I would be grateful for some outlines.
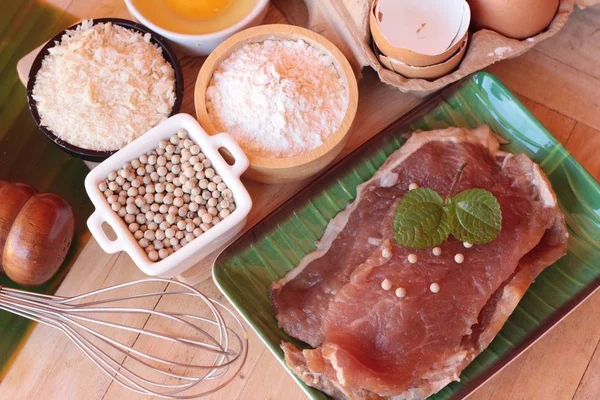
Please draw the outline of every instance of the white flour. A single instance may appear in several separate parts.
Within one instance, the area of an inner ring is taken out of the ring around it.
[[[264,157],[288,157],[307,152],[319,146],[340,126],[348,105],[348,92],[345,82],[336,69],[333,58],[303,41],[281,40],[268,40],[264,42],[248,44],[225,59],[214,73],[206,93],[208,113],[216,129],[230,133],[245,151]]]

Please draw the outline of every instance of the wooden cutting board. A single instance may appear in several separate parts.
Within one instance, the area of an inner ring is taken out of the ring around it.
[[[600,48],[596,45],[600,39],[596,30],[600,23],[600,8],[575,13],[572,20],[562,32],[523,57],[493,66],[490,71],[500,77],[525,103],[534,113],[569,149],[596,178],[600,178],[600,162],[597,156],[600,146],[600,75]],[[600,335],[596,309],[600,306],[600,297],[595,296],[546,337],[472,397],[477,400],[491,398],[530,398],[585,399],[600,398],[597,370],[600,363],[600,351],[596,351]],[[93,366],[62,334],[44,326],[37,326],[20,348],[12,364],[0,382],[2,398],[51,399],[132,399],[145,397],[128,393],[114,384]],[[210,399],[303,399],[304,395],[256,336],[251,333],[249,357],[240,377]],[[360,96],[358,115],[349,141],[340,157],[344,156],[422,101],[414,96],[403,94],[380,83],[376,75],[365,69],[359,86]],[[102,252],[94,240],[90,241],[57,292],[61,295],[69,296],[140,278],[141,274],[126,254],[108,255]],[[272,186],[245,181],[255,204],[246,227],[254,225],[304,186],[307,182]],[[335,36],[324,20],[311,15],[301,1],[273,0],[265,23],[289,23],[306,26],[335,40]],[[51,0],[43,4],[61,8],[77,19],[109,16],[130,18],[121,0]],[[203,58],[181,57],[185,78],[185,95],[182,111],[193,115],[193,86]],[[211,258],[193,271],[200,283],[196,287],[211,296],[222,298],[210,278]],[[127,339],[134,344],[134,336]]]

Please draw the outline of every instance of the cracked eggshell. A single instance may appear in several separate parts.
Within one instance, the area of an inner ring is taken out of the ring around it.
[[[464,57],[468,44],[468,35],[461,44],[461,46],[457,53],[444,62],[434,65],[421,67],[411,66],[394,59],[381,54],[379,56],[379,60],[386,68],[395,72],[408,78],[429,79],[436,79],[448,74],[458,66]]]
[[[443,63],[458,52],[468,33],[471,17],[469,5],[465,0],[407,0],[400,2],[393,0],[374,0],[370,13],[370,22],[371,32],[376,45],[384,55],[409,66],[423,67]]]

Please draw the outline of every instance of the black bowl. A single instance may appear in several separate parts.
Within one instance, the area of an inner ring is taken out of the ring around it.
[[[37,74],[41,67],[43,59],[49,54],[49,49],[55,46],[55,42],[60,41],[66,30],[74,29],[82,23],[78,23],[60,32],[46,43],[36,57],[29,73],[27,87],[27,98],[29,109],[34,120],[44,135],[64,151],[72,155],[88,161],[100,162],[106,159],[119,150],[107,151],[99,151],[87,149],[75,146],[60,139],[56,136],[46,127],[41,124],[41,119],[37,109],[36,101],[33,98],[33,89]],[[144,34],[149,33],[151,36],[151,42],[159,46],[162,50],[163,56],[173,67],[175,78],[175,85],[176,99],[171,112],[169,116],[179,113],[182,103],[184,87],[183,76],[180,64],[175,53],[169,46],[164,38],[158,34],[144,26],[129,20],[117,18],[100,18],[92,20],[95,23],[105,23],[109,22]]]

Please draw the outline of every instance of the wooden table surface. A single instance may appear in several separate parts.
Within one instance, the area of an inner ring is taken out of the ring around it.
[[[487,69],[502,80],[587,169],[596,179],[600,179],[600,7],[576,11],[563,31],[520,58],[499,63]],[[494,399],[600,399],[600,292],[590,298],[553,330],[471,396],[473,400]],[[6,399],[81,399],[100,400],[149,398],[130,393],[108,379],[59,332],[44,326],[37,326],[19,350],[5,378],[0,384],[0,397]],[[210,398],[215,399],[304,399],[305,395],[270,352],[265,348],[256,335],[251,334],[249,355],[241,373],[230,385]],[[371,71],[366,71],[360,83],[360,106],[351,137],[342,155],[354,149],[422,100],[414,96],[403,94],[380,83]],[[144,277],[126,254],[106,255],[94,240],[90,241],[58,291],[60,295],[69,296]],[[255,224],[271,210],[294,194],[306,182],[284,185],[268,186],[247,182],[255,204],[247,226]],[[52,4],[79,18],[114,16],[129,17],[122,0],[50,0]],[[307,20],[299,5],[283,0],[274,0],[271,5],[266,22],[302,23]],[[193,114],[192,88],[203,59],[182,57],[187,89],[183,111]],[[205,278],[197,287],[211,297],[222,298],[207,272]],[[317,26],[312,29],[327,33],[327,26]]]

